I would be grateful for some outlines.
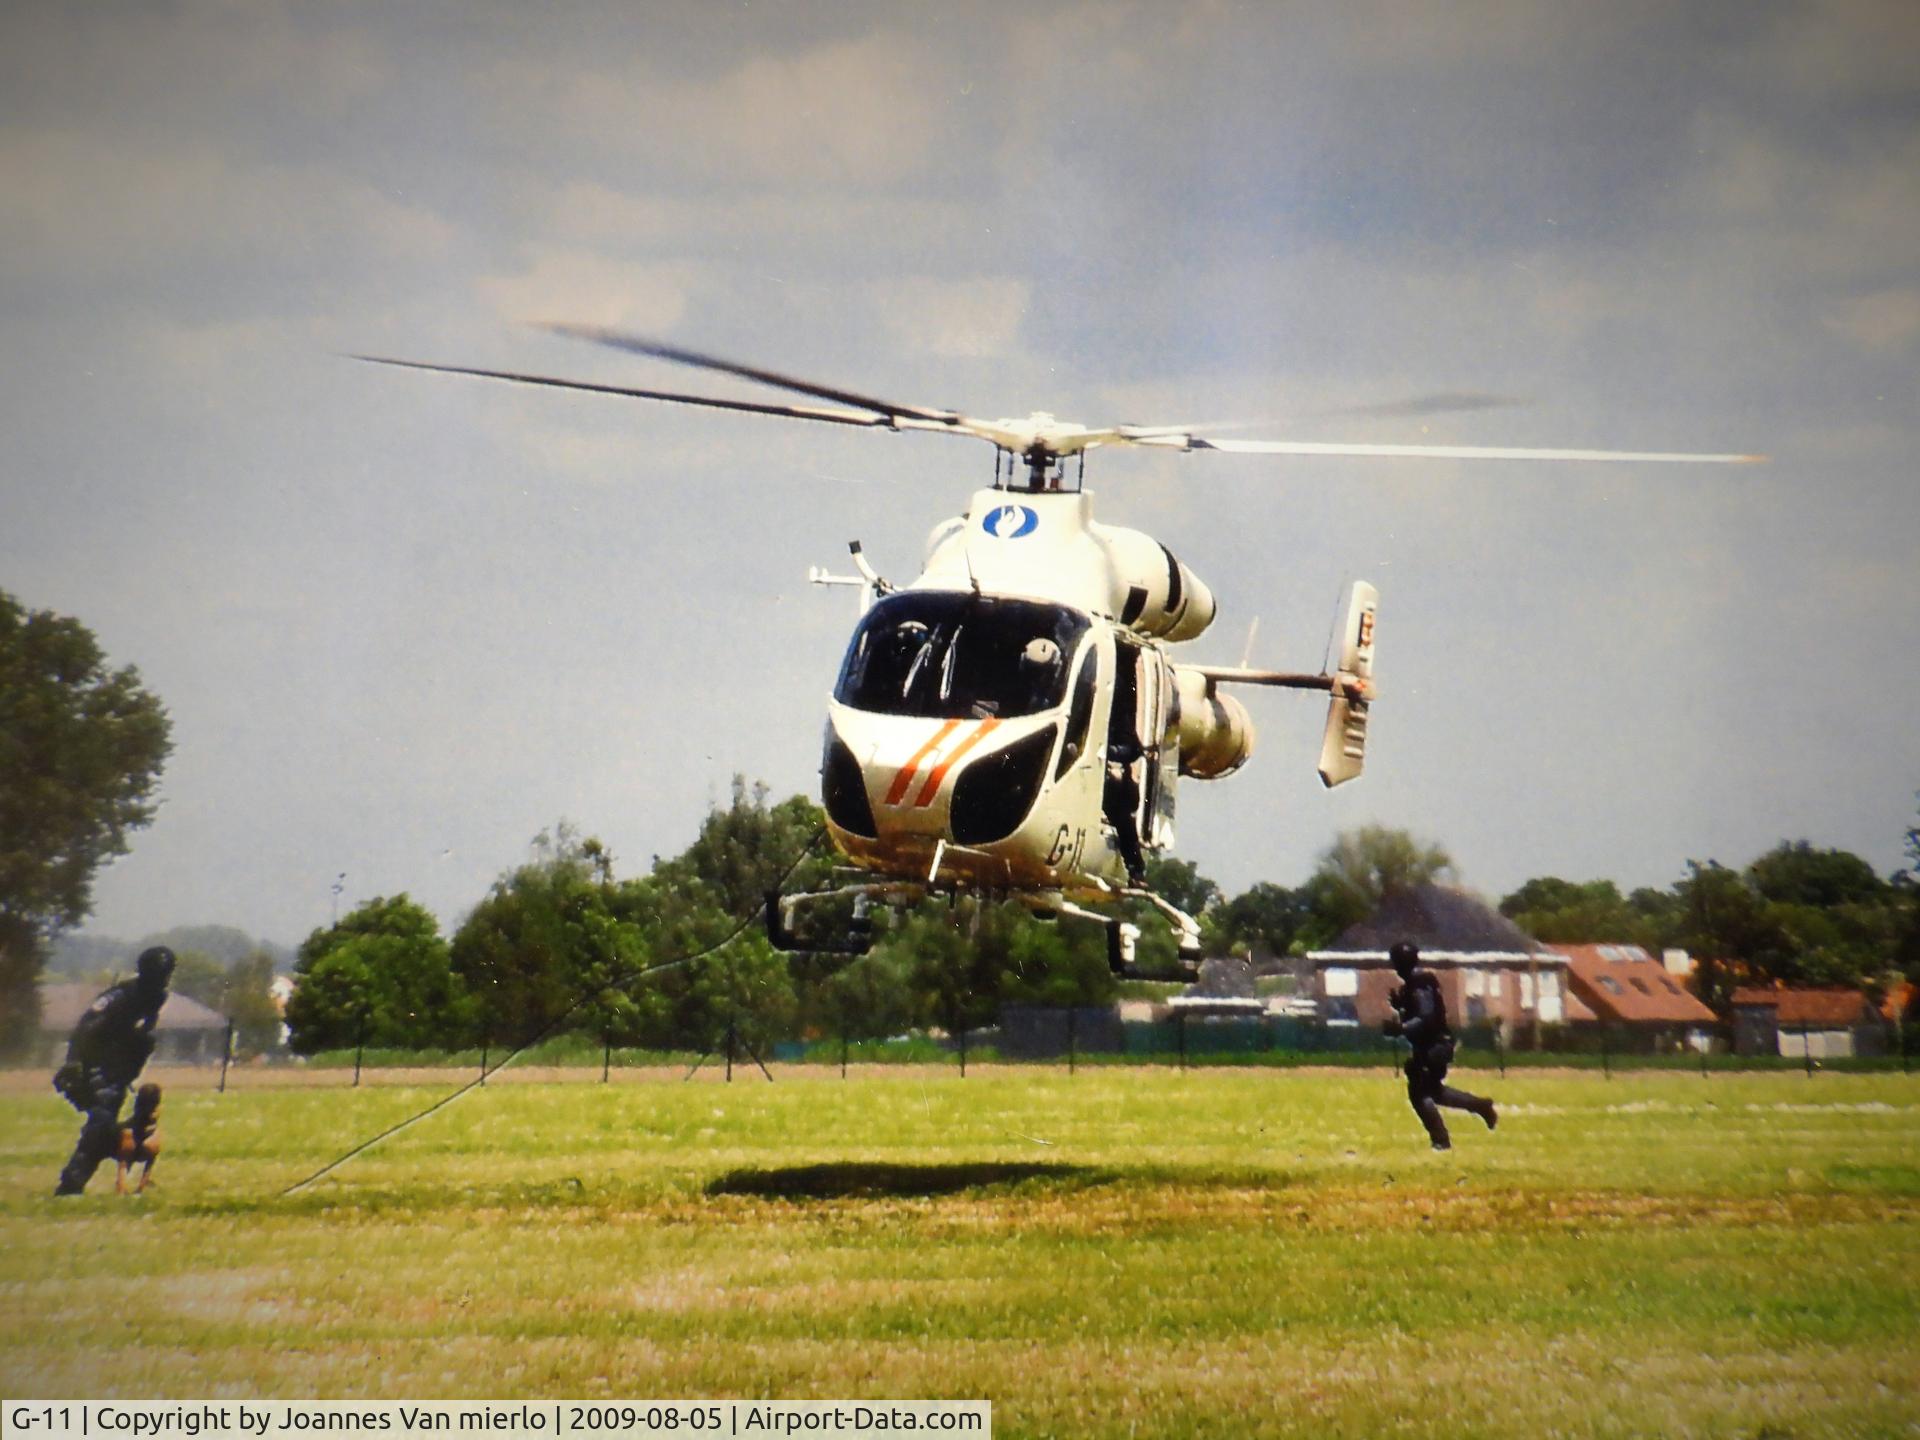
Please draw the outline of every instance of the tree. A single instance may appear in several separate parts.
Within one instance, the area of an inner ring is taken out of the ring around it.
[[[1197,920],[1201,918],[1222,899],[1220,888],[1214,881],[1200,874],[1194,862],[1165,856],[1153,856],[1146,861],[1147,886],[1172,904]]]
[[[202,924],[177,926],[145,936],[133,949],[135,953],[150,946],[163,945],[174,950],[178,956],[192,949],[210,957],[225,968],[260,953],[268,954],[275,962],[290,966],[293,958],[284,948],[229,925]]]
[[[1910,866],[1896,876],[1896,888],[1906,912],[1906,918],[1896,950],[1896,964],[1913,989],[1904,1023],[1910,1027],[1920,1028],[1920,823],[1906,831],[1905,847]]]
[[[1310,948],[1330,943],[1341,931],[1372,914],[1388,894],[1453,878],[1453,861],[1440,845],[1420,840],[1407,831],[1373,824],[1341,833],[1322,855],[1318,867],[1304,888],[1311,917],[1298,936]]]
[[[366,902],[326,930],[314,930],[300,948],[296,966],[296,985],[286,1008],[291,1048],[300,1053],[365,1043],[416,1049],[463,1039],[468,1002],[450,963],[449,948],[430,913],[403,895]]]
[[[1658,927],[1647,914],[1621,895],[1613,881],[1570,882],[1556,877],[1541,877],[1529,880],[1501,901],[1498,910],[1533,937],[1551,943],[1629,942],[1657,949],[1659,942]]]
[[[0,591],[0,1052],[23,1044],[38,1026],[38,978],[46,941],[90,913],[92,879],[102,865],[127,852],[129,834],[149,823],[155,812],[153,792],[170,748],[168,719],[161,703],[141,686],[136,668],[109,669],[95,637],[80,622],[45,611],[28,611],[12,596]]]
[[[594,1000],[635,952],[639,937],[615,935],[607,927],[623,923],[616,913],[611,856],[596,838],[583,838],[565,821],[535,837],[530,861],[501,877],[452,937],[451,967],[473,1002],[472,1018],[484,1033],[469,1039],[526,1042],[575,1009],[579,1002]],[[584,1028],[634,1022],[635,1017],[610,1001],[583,1019]]]
[[[276,964],[271,953],[263,949],[234,961],[229,967],[224,1011],[235,1026],[235,1046],[241,1053],[256,1054],[279,1048],[281,1037],[282,1018],[272,992]]]
[[[1000,982],[1000,996],[1008,1001],[1057,1007],[1102,1005],[1111,1002],[1118,992],[1118,982],[1107,959],[1105,938],[1098,929],[1082,924],[1043,923],[1016,907],[1004,907],[1009,911],[1006,935],[1006,966]]]
[[[783,956],[773,950],[764,935],[750,931],[689,966],[675,1025],[681,1042],[711,1053],[726,1049],[730,1035],[764,1060],[772,1043],[791,1034],[797,1006],[791,974]]]
[[[854,1040],[883,1038],[903,1032],[913,1023],[912,995],[902,958],[883,952],[872,952],[854,959],[802,991],[803,1018],[810,1029],[821,1035]]]
[[[1757,891],[1769,901],[1821,909],[1883,902],[1890,888],[1864,859],[1844,850],[1815,848],[1806,840],[1783,842],[1748,866],[1748,876]]]
[[[1749,957],[1778,950],[1783,942],[1776,929],[1769,925],[1764,902],[1739,874],[1714,862],[1688,862],[1688,875],[1674,887],[1680,906],[1672,939],[1696,957],[1691,983],[1700,999],[1717,1012],[1724,1013],[1732,990],[1755,976]]]
[[[824,881],[831,868],[831,859],[820,851],[802,860],[802,852],[824,823],[823,813],[805,797],[795,795],[775,806],[768,806],[768,786],[735,775],[728,807],[710,809],[694,842],[678,858],[655,862],[654,875],[668,884],[697,884],[709,890],[711,903],[724,914],[739,918],[762,906],[765,892],[785,882],[787,889],[811,888]]]
[[[936,901],[925,903],[909,914],[877,947],[877,951],[903,964],[914,999],[914,1011],[917,1022],[953,1031],[979,1028],[991,1022],[997,1012],[1002,976],[1009,963],[1004,948],[990,932],[986,909],[978,900],[964,900],[951,907]]]
[[[1295,890],[1270,882],[1258,882],[1246,891],[1208,912],[1202,925],[1211,935],[1210,951],[1245,953],[1261,948],[1278,957],[1290,954],[1303,927],[1313,918],[1306,889]]]

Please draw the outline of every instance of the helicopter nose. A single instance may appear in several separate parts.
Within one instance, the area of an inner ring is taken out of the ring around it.
[[[997,719],[988,718],[975,722],[947,720],[897,769],[883,798],[887,807],[925,810],[933,804],[948,773],[973,749],[989,736],[1000,723]]]

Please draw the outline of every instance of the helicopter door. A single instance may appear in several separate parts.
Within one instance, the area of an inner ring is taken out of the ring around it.
[[[1114,650],[1116,663],[1106,742],[1106,781],[1103,796],[1104,817],[1115,832],[1115,842],[1131,873],[1143,870],[1144,860],[1141,849],[1149,788],[1149,748],[1144,739],[1154,733],[1143,725],[1142,699],[1149,670],[1137,645],[1116,634]]]
[[[1177,756],[1178,700],[1172,666],[1158,650],[1141,653],[1140,734],[1146,738],[1145,773],[1141,816],[1142,834],[1146,844],[1156,849],[1170,847],[1174,842],[1173,827],[1177,764],[1162,763]]]

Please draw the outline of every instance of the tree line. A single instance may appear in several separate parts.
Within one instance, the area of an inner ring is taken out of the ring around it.
[[[1097,928],[1038,920],[1016,904],[931,903],[882,929],[870,954],[845,963],[777,954],[754,926],[734,935],[773,884],[814,885],[827,877],[827,857],[805,851],[822,817],[799,796],[770,806],[765,788],[736,784],[731,804],[710,813],[691,847],[638,878],[618,878],[606,847],[561,825],[540,838],[527,862],[503,876],[451,935],[405,895],[379,899],[307,938],[294,965],[300,982],[286,1016],[297,1049],[358,1043],[409,1046],[512,1042],[559,1023],[624,1044],[708,1044],[731,1027],[759,1038],[808,1033],[883,1035],[920,1025],[959,1029],[988,1022],[1003,1002],[1102,1004],[1117,992]],[[0,1053],[31,1041],[50,946],[90,912],[92,879],[154,815],[157,781],[171,745],[168,715],[131,666],[114,669],[85,625],[0,594]],[[1737,984],[1841,984],[1881,994],[1901,980],[1920,981],[1920,824],[1906,832],[1907,866],[1884,878],[1856,854],[1786,841],[1741,869],[1695,861],[1670,885],[1623,892],[1610,880],[1537,876],[1500,900],[1500,910],[1544,942],[1622,941],[1692,952],[1700,997],[1719,1010]],[[1199,920],[1208,953],[1288,956],[1326,946],[1395,888],[1455,878],[1445,849],[1397,830],[1370,826],[1338,837],[1299,887],[1264,881],[1231,898],[1187,861],[1159,860],[1148,867],[1154,888]],[[177,988],[235,1019],[245,1045],[264,1049],[278,1028],[270,992],[276,959],[256,945],[220,954],[224,939],[182,935]],[[1174,941],[1153,910],[1135,905],[1146,969],[1172,960]],[[633,985],[635,973],[692,956]]]
[[[1104,1005],[1120,993],[1098,927],[1040,919],[1016,903],[935,900],[881,924],[870,952],[855,958],[778,953],[757,923],[765,890],[822,885],[830,860],[808,842],[820,832],[821,812],[803,796],[770,804],[768,789],[736,780],[729,805],[712,810],[689,849],[639,877],[619,878],[607,848],[563,823],[537,837],[527,861],[502,876],[448,939],[425,909],[404,895],[371,900],[301,944],[287,1020],[297,1052],[365,1045],[408,1048],[517,1045],[559,1028],[621,1047],[717,1049],[730,1031],[754,1049],[796,1035],[873,1039],[931,1027],[951,1033],[992,1024],[1002,1004]],[[1678,945],[1696,956],[1695,988],[1719,1010],[1735,984],[1842,984],[1881,994],[1903,977],[1920,980],[1920,826],[1907,837],[1913,866],[1884,879],[1853,854],[1786,841],[1741,870],[1695,862],[1673,886],[1622,893],[1612,882],[1533,878],[1498,902],[1501,911],[1542,941],[1639,943],[1655,953]],[[1231,898],[1187,860],[1158,859],[1149,869],[1156,890],[1200,920],[1207,954],[1286,956],[1326,947],[1396,889],[1457,878],[1446,849],[1393,828],[1370,826],[1340,835],[1298,888],[1264,881]],[[1138,908],[1143,969],[1171,963],[1175,939],[1155,912]]]

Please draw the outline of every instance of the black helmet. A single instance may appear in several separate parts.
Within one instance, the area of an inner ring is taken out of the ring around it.
[[[1420,954],[1418,947],[1413,942],[1403,940],[1392,945],[1387,953],[1391,965],[1403,978],[1407,977],[1419,962]]]
[[[165,946],[156,946],[143,951],[138,958],[136,967],[139,984],[144,988],[165,990],[176,965],[175,953]]]

